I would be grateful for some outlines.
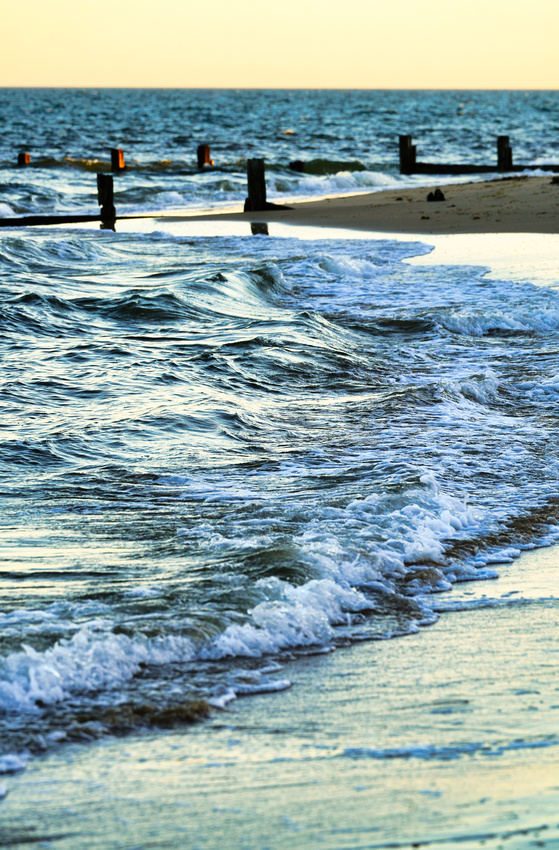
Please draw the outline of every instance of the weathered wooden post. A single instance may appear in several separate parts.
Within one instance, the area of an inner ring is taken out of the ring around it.
[[[214,163],[211,157],[211,153],[209,144],[200,144],[197,149],[197,157],[198,167],[201,171],[205,165],[213,165]]]
[[[269,230],[267,222],[251,222],[251,231],[252,235],[264,235],[269,236]]]
[[[247,168],[248,196],[245,201],[244,212],[261,211],[269,208],[266,198],[265,165],[264,159],[247,159]]]
[[[30,164],[31,158],[29,153],[27,152],[19,152],[17,162],[18,166],[24,166]]]
[[[115,229],[116,212],[114,204],[114,191],[113,176],[108,174],[98,173],[97,178],[98,204],[101,206],[101,229]]]
[[[412,144],[412,135],[399,135],[399,142],[400,168],[400,173],[408,175],[414,173],[416,162],[416,146]]]
[[[509,143],[509,136],[499,136],[497,139],[497,148],[498,170],[501,171],[508,171],[512,170],[513,166],[512,149]]]
[[[125,170],[125,164],[124,155],[122,149],[118,148],[111,148],[111,171],[116,172]]]

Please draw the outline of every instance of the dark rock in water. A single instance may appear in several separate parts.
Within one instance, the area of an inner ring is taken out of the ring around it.
[[[322,176],[336,174],[342,171],[347,171],[351,172],[367,170],[367,166],[358,160],[334,160],[318,158],[307,161],[297,160],[289,162],[289,169],[297,172]]]
[[[427,199],[428,202],[432,202],[445,201],[446,199],[442,191],[438,188],[433,192],[429,192]]]
[[[73,725],[67,729],[69,739],[74,740],[100,737],[105,734],[125,735],[139,728],[174,728],[195,723],[207,718],[210,714],[210,706],[205,699],[190,699],[185,702],[161,708],[148,704],[135,704],[127,702],[116,706],[111,706],[95,711],[85,712],[77,716]]]

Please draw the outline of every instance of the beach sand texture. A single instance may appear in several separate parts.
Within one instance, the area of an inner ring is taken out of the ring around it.
[[[446,201],[427,202],[427,196],[434,188],[401,189],[293,203],[291,210],[272,210],[255,213],[215,213],[203,216],[191,216],[197,220],[211,219],[279,222],[406,234],[504,233],[555,233],[559,231],[559,183],[549,176],[540,177],[518,176],[487,181],[447,185],[442,187]]]

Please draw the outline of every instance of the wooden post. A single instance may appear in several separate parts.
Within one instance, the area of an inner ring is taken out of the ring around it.
[[[111,148],[111,171],[116,172],[123,171],[125,168],[125,164],[124,155],[122,149],[118,148]]]
[[[213,165],[214,163],[211,157],[210,146],[207,144],[200,144],[197,149],[197,157],[198,167],[201,171],[205,165]]]
[[[248,159],[247,164],[248,196],[245,201],[244,211],[262,211],[268,208],[266,197],[265,164],[263,159]]]
[[[24,166],[30,164],[31,158],[29,153],[27,152],[19,152],[17,162],[18,166]]]
[[[108,174],[98,173],[97,178],[98,203],[101,208],[101,229],[114,229],[116,217],[116,212],[114,204],[114,193],[113,176]]]
[[[264,235],[269,236],[269,230],[267,222],[251,222],[251,231],[252,235]]]
[[[499,136],[497,140],[497,148],[498,170],[501,171],[508,171],[512,170],[513,166],[512,149],[509,143],[509,136]]]
[[[413,174],[415,170],[416,160],[416,146],[412,144],[412,135],[399,135],[399,142],[400,168],[400,174]]]

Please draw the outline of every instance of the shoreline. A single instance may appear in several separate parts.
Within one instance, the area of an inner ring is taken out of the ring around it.
[[[166,222],[211,221],[244,221],[248,223],[276,223],[380,232],[425,235],[492,233],[559,233],[559,183],[554,183],[552,177],[521,175],[484,181],[443,185],[444,201],[427,201],[427,194],[437,188],[436,183],[431,187],[400,188],[368,193],[346,195],[311,201],[294,202],[289,209],[273,209],[260,212],[213,212],[189,214],[154,215],[154,219]]]
[[[500,579],[467,583],[437,596],[440,611],[453,599],[459,606],[446,611],[436,623],[404,638],[355,644],[327,655],[309,656],[286,662],[286,673],[294,680],[291,691],[239,700],[204,724],[172,732],[106,739],[87,746],[72,745],[30,763],[26,771],[8,778],[0,836],[8,846],[42,846],[52,840],[59,848],[145,846],[223,848],[289,848],[295,846],[326,849],[448,847],[523,850],[535,846],[552,849],[559,846],[558,804],[559,742],[557,735],[557,639],[554,627],[559,609],[556,581],[559,545],[524,552],[511,564],[502,564]]]
[[[558,850],[559,828],[557,816],[559,763],[556,620],[559,610],[556,576],[559,546],[523,553],[514,564],[500,565],[501,579],[454,585],[453,591],[433,597],[442,616],[436,624],[400,639],[361,643],[332,653],[287,661],[285,673],[294,686],[281,694],[239,699],[229,710],[215,714],[207,724],[166,733],[104,739],[87,746],[70,745],[30,763],[25,772],[0,778],[6,792],[1,808],[0,845],[38,848],[48,843],[65,850],[148,846],[287,850],[292,847],[334,850],[365,848],[461,847],[465,850],[523,850],[535,846]],[[404,202],[415,216],[416,205],[437,209],[442,223],[451,189],[445,186],[447,202],[437,204],[424,201],[428,188],[413,190],[418,200],[396,201],[395,192],[305,202],[292,211],[271,211],[265,214],[219,213],[178,218],[177,222],[203,221],[244,222],[270,220],[295,227],[305,225],[391,233],[396,225],[371,226],[368,201],[399,210]],[[540,195],[559,201],[559,188],[551,183]],[[459,189],[470,187],[479,200],[480,184],[460,184]],[[541,233],[521,223],[521,233]],[[347,220],[351,208],[362,224]],[[476,234],[465,229],[439,235]],[[413,262],[427,262],[424,254]]]

